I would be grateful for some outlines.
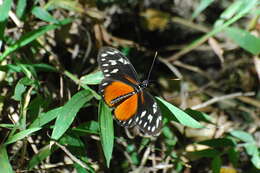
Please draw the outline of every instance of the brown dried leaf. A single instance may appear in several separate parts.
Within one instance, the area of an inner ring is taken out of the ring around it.
[[[144,20],[143,21],[142,23],[145,28],[151,31],[160,30],[165,30],[166,27],[169,22],[170,18],[170,14],[160,11],[153,9],[147,9],[147,10],[141,13],[140,16],[142,16]]]
[[[212,37],[211,36],[208,40],[208,42],[211,47],[216,54],[219,58],[222,64],[223,63],[224,63],[223,53],[224,53],[223,49],[221,47],[217,41],[217,40]]]

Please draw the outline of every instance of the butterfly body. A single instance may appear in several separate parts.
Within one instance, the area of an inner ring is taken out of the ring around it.
[[[145,90],[148,87],[149,81],[145,79],[142,83],[138,79],[137,74],[134,68],[128,59],[119,51],[113,48],[109,47],[104,47],[100,49],[98,56],[98,62],[101,69],[104,75],[104,78],[99,86],[99,90],[105,103],[110,107],[115,108],[114,112],[115,118],[120,125],[126,127],[131,127],[135,125],[142,131],[150,135],[154,135],[158,133],[162,125],[162,118],[160,110],[156,102],[152,96]]]

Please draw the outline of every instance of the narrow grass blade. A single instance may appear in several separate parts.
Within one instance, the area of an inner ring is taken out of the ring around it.
[[[85,105],[85,103],[89,101],[93,96],[90,91],[86,90],[82,90],[76,94],[63,106],[61,111],[56,120],[54,128],[52,133],[51,138],[57,140],[63,135],[70,126],[76,116],[78,111]]]
[[[13,143],[26,137],[27,137],[33,133],[41,129],[42,128],[31,128],[21,131],[10,137],[8,139],[4,144],[6,145],[12,143]]]
[[[1,1],[3,2],[0,6],[0,40],[3,40],[4,31],[5,29],[6,23],[8,16],[8,14],[11,8],[12,2],[12,0],[3,0],[5,1]]]
[[[23,18],[22,17],[24,14],[26,8],[27,2],[27,0],[18,0],[16,8],[16,14],[19,18]]]
[[[168,109],[167,114],[169,113],[172,114],[173,117],[169,117],[169,115],[167,115],[170,119],[174,119],[176,120],[183,125],[194,128],[202,128],[203,126],[197,121],[190,116],[186,113],[180,109],[176,107],[168,102],[158,97],[155,98],[159,101],[159,105],[162,107],[165,107],[161,110],[165,110],[164,108]],[[166,111],[165,112],[166,114]]]
[[[10,163],[8,157],[7,152],[5,146],[2,145],[0,148],[0,168],[2,173],[14,173],[14,171],[13,171]]]
[[[31,32],[27,33],[21,37],[18,41],[8,47],[0,57],[0,61],[1,61],[7,56],[18,49],[25,46],[26,45],[30,43],[47,32],[51,30],[57,29],[58,28],[63,25],[65,25],[71,22],[73,20],[69,19],[65,19],[58,24],[59,25],[55,24],[48,25],[38,28],[40,29],[35,30]]]
[[[89,85],[95,85],[100,84],[104,77],[102,72],[101,71],[97,71],[97,72],[92,73],[81,77],[80,80],[82,84]]]
[[[231,135],[245,142],[254,143],[255,141],[252,135],[246,132],[239,130],[234,130],[230,132]]]
[[[114,142],[114,134],[113,121],[113,117],[110,110],[106,104],[101,100],[99,104],[99,118],[100,136],[101,142],[103,151],[105,156],[107,167],[109,167],[111,158],[112,158],[112,154]]]
[[[32,9],[32,13],[38,18],[44,21],[58,24],[60,22],[52,16],[49,12],[44,9],[40,7],[35,7]]]
[[[58,107],[58,108],[53,109],[45,113],[40,114],[33,122],[29,127],[30,128],[39,127],[43,126],[53,120],[59,115],[61,114],[62,107]]]
[[[39,150],[39,152],[32,157],[29,162],[28,167],[29,170],[33,169],[33,168],[39,164],[45,159],[52,154],[52,152],[56,150],[58,148],[56,147],[49,148],[51,147],[48,145]]]
[[[192,15],[192,19],[196,18],[200,13],[204,10],[211,4],[215,1],[213,0],[201,0],[198,7],[196,9],[193,13]]]
[[[234,41],[234,42],[247,51],[255,55],[258,55],[260,52],[260,38],[255,36],[248,32],[244,30],[243,30],[236,28],[230,27],[225,29],[226,33],[226,35]]]
[[[212,173],[220,173],[220,169],[222,164],[222,160],[221,160],[220,156],[215,156],[217,157],[214,157],[211,163],[212,171]]]

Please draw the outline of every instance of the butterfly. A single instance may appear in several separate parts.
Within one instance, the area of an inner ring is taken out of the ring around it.
[[[144,89],[148,87],[149,79],[142,82],[139,81],[137,74],[133,66],[126,56],[123,55],[119,50],[109,47],[102,47],[99,51],[97,60],[100,68],[103,73],[104,77],[99,86],[99,92],[102,96],[103,99],[108,106],[114,108],[114,116],[116,120],[121,126],[130,128],[131,127],[136,126],[143,132],[149,135],[156,135],[160,131],[162,124],[162,117],[160,109],[157,103],[151,94]]]

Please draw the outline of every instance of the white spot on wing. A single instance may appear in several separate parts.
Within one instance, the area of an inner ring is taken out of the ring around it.
[[[109,73],[117,73],[119,70],[120,69],[114,69]]]
[[[107,68],[106,70],[104,70],[105,73],[109,71]]]
[[[116,65],[117,64],[116,60],[110,60],[108,61],[112,64],[110,65]]]
[[[109,74],[105,74],[105,77],[109,77],[111,75]]]
[[[150,132],[151,126],[148,126],[147,130],[148,128],[148,132],[149,130]]]
[[[139,122],[139,125],[141,125],[142,121],[141,119]]]
[[[105,82],[101,85],[104,86],[105,86],[109,83]]]
[[[154,101],[153,108],[153,113],[156,113],[157,111],[157,105]]]
[[[102,52],[101,57],[104,57],[108,55],[109,54],[103,53]],[[102,58],[101,60],[103,61]]]
[[[121,57],[118,61],[124,64],[129,64],[129,63],[126,59],[122,58]]]
[[[117,53],[116,51],[109,51],[105,52],[109,54],[112,55],[113,55]]]
[[[149,113],[148,118],[149,122],[151,123],[151,122],[153,118],[154,117],[150,114]]]
[[[147,123],[146,121],[143,127],[145,128],[147,124]]]
[[[155,126],[153,126],[151,130],[153,133],[155,130]]]
[[[102,64],[102,66],[105,66],[103,67],[110,65],[108,64]]]
[[[132,120],[131,118],[128,122],[128,124],[131,124]]]
[[[161,116],[157,118],[159,119],[156,120],[156,127],[158,127],[161,120]]]
[[[101,61],[105,61],[107,59],[103,58],[102,57]]]
[[[145,115],[147,111],[146,110],[141,113],[141,119],[144,115],[145,117]]]

